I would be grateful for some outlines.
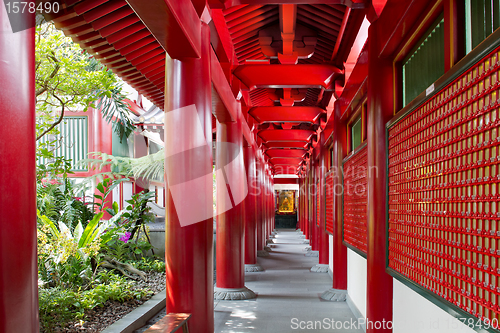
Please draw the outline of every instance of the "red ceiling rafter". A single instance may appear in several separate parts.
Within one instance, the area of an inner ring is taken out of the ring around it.
[[[294,174],[314,145],[313,140],[317,140],[318,128],[326,117],[324,109],[329,104],[333,89],[343,82],[343,67],[366,11],[357,9],[370,7],[367,0],[290,0],[285,2],[269,0],[208,0],[212,21],[204,14],[204,21],[209,22],[211,33],[214,114],[221,121],[234,121],[236,114],[243,112],[245,141],[252,142],[256,139],[276,173]],[[46,15],[64,32],[114,72],[162,109],[164,104],[165,51],[173,58],[199,55],[200,43],[200,9],[188,1],[166,0],[66,0],[63,12]],[[265,38],[272,36],[272,47],[269,52],[269,39],[261,45],[259,35]],[[233,96],[243,97],[241,109]],[[268,47],[265,54],[262,47]]]
[[[341,70],[334,66],[325,64],[321,65],[315,65],[311,64],[307,65],[253,65],[241,65],[232,73],[251,90],[257,88],[318,88],[331,89],[336,75],[342,74]]]
[[[291,149],[277,148],[273,148],[275,149],[270,149],[266,150],[265,154],[267,154],[271,159],[278,158],[289,158],[302,159],[307,152],[306,150],[302,149]]]
[[[276,142],[278,141],[272,141],[270,142],[265,142],[263,146],[264,151],[265,150],[275,148],[283,148],[302,149],[306,149],[310,146],[308,142],[291,141],[285,142],[287,141]]]
[[[269,107],[264,106],[260,107],[255,107],[249,110],[249,114],[259,123],[273,122],[274,123],[281,122],[304,123],[302,122],[312,123],[316,123],[320,115],[325,112],[325,111],[318,107],[300,107],[296,106],[288,107]]]
[[[281,130],[267,129],[259,131],[258,136],[264,140],[264,142],[279,141],[296,141],[309,142],[312,136],[316,134],[316,132],[309,130],[298,130],[294,129],[286,130]]]

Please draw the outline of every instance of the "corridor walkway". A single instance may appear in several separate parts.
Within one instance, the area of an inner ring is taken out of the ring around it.
[[[362,329],[353,327],[351,323],[357,323],[352,313],[345,302],[328,302],[320,299],[320,295],[332,286],[332,281],[328,273],[313,273],[308,270],[317,263],[318,258],[306,257],[304,251],[307,245],[303,244],[303,240],[295,230],[284,229],[278,232],[273,250],[268,257],[258,258],[259,263],[265,270],[264,272],[246,273],[246,286],[252,290],[258,295],[256,299],[243,301],[215,301],[215,333],[235,333],[256,332],[260,333],[305,332],[338,332],[361,333]],[[331,329],[332,319],[334,325],[342,325],[345,329]],[[315,323],[317,328],[312,327]]]

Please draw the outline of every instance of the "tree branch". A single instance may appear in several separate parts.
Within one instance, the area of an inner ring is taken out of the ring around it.
[[[55,56],[55,54],[52,50],[52,56],[49,56],[49,58],[53,60],[55,63],[56,64],[55,67],[52,72],[44,81],[44,82],[43,86],[37,89],[35,93],[36,98],[37,97],[47,91],[48,87],[48,82],[54,78],[58,72],[60,68],[60,64],[58,59]]]
[[[57,121],[55,122],[49,127],[45,130],[39,135],[37,136],[36,141],[37,141],[54,128],[60,123],[61,123],[64,117],[65,108],[65,104],[59,97],[54,94],[53,93],[53,97],[57,99],[58,99],[61,104],[62,110],[61,108],[61,113]]]

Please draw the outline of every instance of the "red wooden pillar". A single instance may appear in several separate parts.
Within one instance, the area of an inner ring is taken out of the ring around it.
[[[310,208],[311,206],[310,216],[312,236],[311,243],[311,250],[318,251],[318,234],[316,216],[316,197],[317,185],[315,175],[316,162],[313,161],[310,170],[310,184],[309,188],[310,192],[309,191]]]
[[[149,152],[148,153],[149,148],[147,144],[147,138],[140,134],[134,134],[134,140],[133,145],[134,157],[137,158],[147,156]],[[145,190],[145,189],[149,189],[149,183],[145,178],[140,177],[140,178],[135,179],[133,187],[133,193],[135,194]]]
[[[347,293],[347,248],[342,243],[342,193],[336,189],[342,188],[342,161],[345,154],[346,146],[346,125],[340,122],[340,104],[335,102],[333,114],[335,127],[332,134],[333,144],[333,159],[332,164],[334,197],[333,195],[333,248],[332,252],[333,266],[333,279],[332,288],[324,292],[321,297],[326,300],[333,301],[345,301]]]
[[[308,216],[309,212],[309,208],[308,203],[309,205],[308,196],[308,176],[307,172],[304,176],[304,185],[303,194],[304,214],[304,230],[305,238],[310,241],[310,226]]]
[[[93,146],[91,151],[100,152],[112,155],[112,134],[113,132],[112,125],[103,118],[101,114],[101,110],[97,109],[92,109],[92,124]],[[112,209],[112,205],[113,201],[119,201],[113,198],[113,192],[111,191],[106,198],[106,202],[103,207],[104,216],[102,217],[105,219],[111,218],[111,215],[106,211],[106,207]],[[102,172],[110,172],[111,168],[107,166],[100,171],[95,171],[95,173]],[[102,195],[102,193],[95,188],[95,194]],[[98,202],[102,203],[102,201],[98,199],[94,199]]]
[[[257,263],[257,220],[258,216],[257,205],[257,190],[256,186],[257,184],[256,163],[255,152],[252,146],[244,147],[244,153],[245,169],[247,174],[248,194],[244,203],[245,207],[244,222],[245,228],[244,232],[245,236],[244,261],[245,265],[245,271],[250,272],[261,271],[264,269],[259,265]]]
[[[301,213],[301,231],[304,235],[304,236],[307,240],[307,237],[306,218],[305,220],[306,215],[305,210],[306,212],[305,199],[305,179],[303,176],[299,179],[300,183],[299,190],[300,191],[299,195],[301,206],[300,205]]]
[[[444,25],[445,51],[445,72],[446,72],[465,56],[465,30],[463,27],[463,22],[465,22],[465,2],[457,0],[444,0],[444,20],[448,23]]]
[[[386,206],[387,202],[386,189],[386,155],[387,149],[386,145],[385,124],[393,115],[393,63],[391,59],[379,57],[381,45],[378,38],[384,28],[379,19],[370,26],[368,36],[369,55],[368,66],[367,135],[368,149],[367,153],[368,173],[368,185],[367,230],[368,234],[367,243],[367,319],[373,322],[392,321],[393,285],[393,278],[386,271]],[[392,329],[376,329],[367,325],[367,332],[392,332]]]
[[[271,235],[273,230],[273,218],[274,212],[273,199],[273,191],[271,177],[271,173],[269,169],[268,171],[267,183],[268,193],[268,222],[268,239]]]
[[[327,150],[324,148],[325,140],[323,132],[320,138],[319,148],[320,149],[319,162],[317,168],[317,177],[319,181],[317,190],[320,194],[320,200],[318,204],[320,205],[319,214],[318,240],[319,250],[319,263],[311,269],[311,271],[323,273],[327,273],[329,268],[329,237],[325,228],[325,192],[324,188],[326,164],[326,154]]]
[[[301,178],[298,179],[299,189],[298,194],[299,196],[298,201],[298,205],[297,209],[298,213],[298,225],[297,229],[303,232],[303,227],[302,223],[303,223],[302,215],[303,211],[302,204],[302,193],[303,179]]]
[[[257,205],[256,209],[257,215],[257,255],[261,257],[270,255],[265,250],[265,234],[264,230],[265,226],[265,215],[264,186],[264,171],[262,154],[259,149],[258,153],[256,174],[257,178],[256,180],[257,200]]]
[[[190,329],[194,332],[214,332],[213,274],[213,250],[212,185],[212,129],[209,26],[202,24],[201,58],[185,58],[178,60],[167,58],[165,117],[165,132],[166,210],[166,234],[165,245],[167,292],[166,303],[167,313],[192,313],[189,323]],[[185,216],[193,213],[203,218],[196,223],[187,224]],[[196,181],[203,177],[202,183]],[[178,108],[184,108],[180,113]]]
[[[242,129],[241,119],[234,122],[222,123],[217,122],[216,170],[217,192],[217,216],[216,279],[215,300],[238,300],[254,298],[255,294],[244,286],[244,281],[244,222],[245,210],[244,199],[247,192],[245,181],[246,176],[245,172],[242,142]]]
[[[38,316],[36,206],[35,149],[35,50],[34,29],[12,33],[5,7],[0,5],[0,114],[4,123],[0,129],[0,206],[0,332],[39,332]],[[35,20],[33,16],[26,15],[22,18]]]
[[[274,186],[274,179],[271,175],[270,181],[271,191],[271,197],[270,201],[271,209],[271,230],[274,232],[276,230],[275,221],[275,215],[276,209],[275,202],[276,202]]]
[[[272,215],[273,211],[272,206],[272,201],[271,197],[272,193],[270,175],[270,171],[268,166],[266,176],[267,198],[267,206],[268,208],[267,213],[268,211],[267,220],[267,238],[269,238],[271,234],[272,228]]]
[[[265,240],[269,239],[270,233],[270,210],[269,199],[270,201],[269,192],[269,166],[266,162],[265,166],[264,181],[264,191],[265,213]]]
[[[270,206],[269,215],[269,236],[274,235],[274,216],[275,212],[274,197],[274,188],[273,183],[272,174],[273,173],[269,172],[269,208]]]
[[[309,241],[309,243],[312,247],[313,238],[312,231],[312,224],[310,214],[311,214],[311,210],[310,189],[310,170],[308,170],[305,177],[305,185],[306,183],[305,190],[305,196],[304,200],[305,200],[306,227],[307,232],[306,237]]]

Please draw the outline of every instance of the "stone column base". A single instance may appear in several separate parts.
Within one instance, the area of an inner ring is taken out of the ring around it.
[[[319,257],[319,251],[311,251],[313,250],[306,252],[305,255],[307,257]]]
[[[258,264],[245,264],[245,272],[259,272],[264,271],[263,267]]]
[[[339,302],[343,302],[346,301],[347,291],[348,290],[340,290],[331,288],[323,293],[321,296],[321,299],[329,301]]]
[[[264,250],[268,252],[272,252],[272,250],[271,246],[274,246],[272,245],[268,246],[266,246],[265,245]]]
[[[242,288],[219,288],[215,287],[214,290],[214,299],[217,300],[244,300],[249,299],[256,298],[256,294],[252,291],[246,287]]]
[[[327,264],[318,264],[314,266],[310,269],[311,272],[320,273],[328,273],[329,265]]]
[[[258,251],[257,252],[257,256],[260,257],[268,257],[269,255],[270,254],[266,251],[264,250],[260,250]]]

